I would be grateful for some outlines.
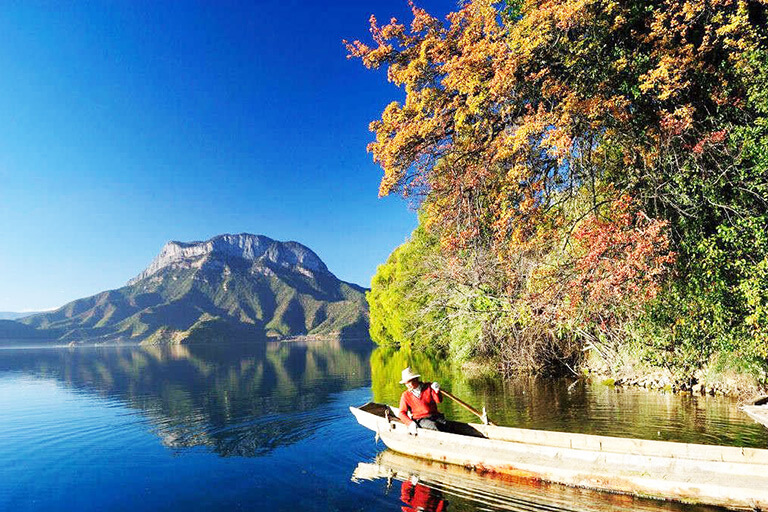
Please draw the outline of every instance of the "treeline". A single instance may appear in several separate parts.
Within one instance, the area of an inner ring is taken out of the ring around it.
[[[503,3],[468,1],[442,21],[413,5],[411,24],[371,22],[372,41],[346,43],[350,55],[372,69],[386,68],[388,79],[405,90],[404,102],[392,102],[370,126],[376,137],[368,149],[384,171],[379,195],[400,194],[419,205],[419,229],[378,268],[369,296],[372,336],[379,344],[437,349],[460,361],[487,359],[507,373],[577,371],[586,354],[615,372],[634,357],[690,380],[704,367],[725,360],[754,368],[765,364],[768,346],[768,0],[509,0]]]

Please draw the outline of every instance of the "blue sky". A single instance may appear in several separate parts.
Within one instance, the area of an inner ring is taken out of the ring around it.
[[[387,103],[403,95],[386,81],[384,73],[365,70],[359,62],[347,60],[341,39],[366,38],[370,13],[385,21],[392,15],[410,22],[406,0],[365,2],[257,1],[162,2],[106,0],[102,2],[5,2],[0,13],[0,184],[0,312],[55,308],[69,301],[120,286],[143,269],[167,240],[203,240],[222,233],[252,232],[281,240],[296,240],[314,249],[339,278],[368,286],[375,269],[415,226],[415,214],[401,198],[376,198],[381,172],[364,148],[372,137],[367,128]],[[456,5],[443,2],[418,3],[440,16]]]

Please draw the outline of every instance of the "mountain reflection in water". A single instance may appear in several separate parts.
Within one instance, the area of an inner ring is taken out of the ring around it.
[[[370,344],[336,341],[246,344],[160,346],[144,347],[81,347],[70,349],[9,350],[0,352],[0,371],[14,371],[62,381],[70,388],[117,400],[132,408],[138,409],[146,416],[164,445],[171,448],[207,447],[221,456],[255,456],[265,454],[279,446],[291,444],[312,434],[325,421],[320,407],[335,393],[364,386],[370,382],[369,357]]]

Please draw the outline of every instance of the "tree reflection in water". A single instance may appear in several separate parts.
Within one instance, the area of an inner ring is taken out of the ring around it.
[[[421,375],[423,380],[440,382],[443,388],[478,408],[485,406],[496,424],[503,426],[691,443],[763,448],[768,445],[768,430],[748,417],[739,407],[738,401],[733,398],[666,393],[630,387],[613,387],[584,379],[520,378],[504,381],[494,378],[469,378],[464,368],[453,366],[444,358],[432,356],[422,351],[403,349],[397,351],[379,348],[371,354],[372,389],[374,402],[397,405],[404,387],[399,384],[401,370],[409,365]],[[477,422],[477,418],[450,400],[444,400],[439,409],[451,420]]]

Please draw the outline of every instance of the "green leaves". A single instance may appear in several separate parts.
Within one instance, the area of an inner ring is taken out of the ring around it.
[[[386,262],[378,267],[371,284],[371,289],[366,295],[370,311],[370,336],[379,345],[390,347],[406,346],[423,347],[436,344],[436,340],[444,333],[434,330],[444,312],[429,307],[433,302],[430,274],[435,270],[433,266],[439,255],[439,247],[436,238],[427,234],[423,227],[419,226],[413,233],[410,239],[394,250]]]

